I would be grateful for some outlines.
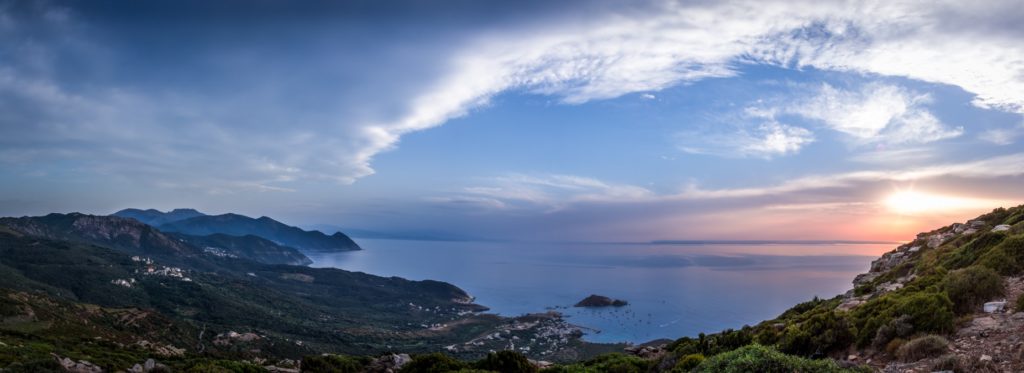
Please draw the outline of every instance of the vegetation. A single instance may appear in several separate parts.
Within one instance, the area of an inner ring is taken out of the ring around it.
[[[977,265],[953,271],[948,274],[943,285],[944,290],[954,305],[954,310],[959,314],[970,313],[987,301],[1003,295],[1004,291],[1002,278],[991,268]]]
[[[535,373],[537,370],[523,354],[505,350],[489,354],[483,359],[473,364],[475,368],[488,371],[495,371],[505,373]]]
[[[944,337],[933,335],[926,335],[909,341],[901,345],[896,352],[896,356],[903,361],[910,362],[917,361],[926,358],[934,357],[942,355],[948,352],[948,347],[949,343]]]
[[[434,353],[442,343],[478,334],[501,319],[483,320],[447,335],[425,336],[403,328],[411,319],[420,322],[444,321],[447,315],[427,315],[409,310],[408,301],[424,306],[454,307],[466,294],[451,285],[431,281],[415,282],[341,271],[205,257],[183,246],[162,241],[159,231],[147,233],[147,244],[139,246],[83,239],[66,231],[58,238],[31,237],[18,229],[0,225],[0,283],[8,290],[0,289],[0,367],[10,371],[44,371],[57,369],[51,354],[88,360],[107,370],[124,369],[152,354],[152,350],[133,345],[140,338],[166,346],[204,346],[203,354],[187,353],[166,357],[161,362],[178,372],[257,372],[264,368],[240,362],[255,357],[248,351],[259,350],[262,356],[301,356],[304,372],[352,372],[366,370],[374,355],[390,349],[415,354],[401,372],[537,372],[525,355],[510,351],[473,356]],[[988,368],[950,356],[946,336],[955,330],[956,317],[978,311],[981,304],[1004,295],[1003,276],[1024,274],[1024,206],[1011,209],[998,209],[979,218],[987,223],[978,233],[956,235],[953,227],[944,227],[928,234],[944,234],[942,243],[925,236],[898,248],[900,257],[852,291],[858,303],[849,308],[849,297],[809,300],[757,325],[676,339],[656,359],[612,353],[545,368],[544,372],[862,372],[835,362],[855,348],[881,361],[896,359],[910,362],[927,358],[934,369],[972,370]],[[135,276],[141,280],[131,287],[110,285],[110,279],[132,277],[140,265],[129,258],[131,250],[142,250],[159,262],[189,268],[190,282]],[[253,331],[275,342],[223,346],[213,343],[213,336],[229,330]],[[1009,231],[990,232],[991,225],[1016,223]],[[68,227],[67,216],[57,216],[55,228]],[[1017,310],[1024,309],[1023,296],[1014,303]],[[326,351],[353,355],[320,355]]]
[[[693,371],[697,372],[718,373],[742,373],[751,372],[774,373],[784,373],[799,372],[803,373],[848,372],[867,372],[871,370],[859,369],[850,369],[842,368],[833,361],[829,360],[812,360],[784,354],[772,348],[754,344],[709,358]]]

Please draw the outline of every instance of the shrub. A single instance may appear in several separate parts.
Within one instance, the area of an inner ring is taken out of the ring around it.
[[[302,372],[333,373],[355,373],[364,371],[364,363],[354,358],[343,355],[310,355],[303,357],[301,362]]]
[[[401,368],[400,373],[439,373],[462,370],[469,367],[464,362],[457,360],[442,353],[431,353],[433,354],[418,355],[414,356],[411,361]]]
[[[701,364],[705,359],[704,355],[700,354],[691,354],[683,357],[679,359],[672,371],[675,372],[689,372]]]
[[[980,258],[1005,239],[1006,235],[1000,233],[986,232],[959,248],[943,261],[943,265],[948,269],[957,269],[969,266],[975,263]]]
[[[1024,312],[1024,294],[1023,294],[1019,296],[1018,297],[1015,303],[1015,311],[1018,312]]]
[[[612,353],[599,356],[582,364],[590,371],[608,372],[619,373],[643,373],[649,370],[651,362],[647,360],[634,356],[617,353]]]
[[[934,335],[928,335],[908,341],[896,350],[896,356],[901,360],[905,362],[912,362],[927,358],[939,356],[948,352],[948,347],[949,343],[945,338]]]
[[[708,358],[694,370],[695,372],[718,373],[744,373],[749,372],[772,373],[787,373],[796,372],[807,373],[858,372],[866,370],[854,369],[844,369],[831,360],[813,360],[784,354],[774,349],[759,345],[750,345],[739,349]]]
[[[944,290],[954,305],[954,311],[959,314],[965,314],[973,312],[976,308],[985,302],[999,296],[1003,295],[1004,291],[1002,279],[995,271],[989,268],[980,266],[973,266],[950,272],[943,284]]]
[[[474,364],[476,368],[484,370],[495,371],[505,373],[532,373],[538,371],[523,354],[508,350],[495,353],[490,353],[484,358]]]
[[[930,287],[924,291],[908,292],[902,291],[886,294],[854,309],[852,319],[857,331],[857,345],[865,346],[873,342],[876,348],[883,348],[894,336],[918,333],[930,333],[943,334],[952,330],[954,322],[953,304],[945,293]],[[889,324],[895,330],[887,331],[882,329]],[[906,328],[898,323],[909,325],[909,329],[898,329],[897,327]]]
[[[910,316],[906,315],[901,315],[878,328],[876,334],[872,341],[872,345],[879,350],[884,349],[890,353],[894,352],[899,346],[892,347],[892,342],[911,335],[913,332],[913,327]]]
[[[906,296],[899,300],[896,306],[892,309],[893,315],[908,315],[916,332],[927,333],[947,333],[953,329],[954,314],[952,310],[953,304],[945,293],[915,293]]]
[[[820,356],[848,346],[854,341],[855,332],[846,318],[832,310],[818,312],[801,323],[792,325],[786,328],[779,342],[779,350],[785,353],[806,356]]]
[[[222,360],[199,363],[189,368],[186,372],[189,373],[263,373],[268,371],[261,366],[256,365],[246,362],[242,362]],[[314,370],[314,372],[356,372],[354,371],[336,371]]]

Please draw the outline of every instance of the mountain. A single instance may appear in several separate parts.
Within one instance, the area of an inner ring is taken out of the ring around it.
[[[296,227],[287,225],[265,216],[258,218],[253,218],[242,215],[229,213],[221,215],[209,216],[199,216],[167,223],[157,226],[161,231],[181,233],[196,236],[205,236],[213,234],[223,234],[235,236],[253,235],[287,246],[310,252],[331,252],[360,250],[359,246],[345,234],[338,232],[328,236],[318,231],[306,231]]]
[[[149,225],[156,226],[172,222],[200,216],[206,215],[194,209],[175,209],[166,213],[158,210],[152,209],[143,210],[130,208],[119,211],[111,215],[128,218],[132,218]]]
[[[114,248],[134,255],[156,255],[189,256],[202,255],[202,250],[176,239],[172,238],[160,231],[135,219],[110,216],[95,216],[78,213],[60,214],[55,213],[39,217],[0,218],[0,224],[20,234],[35,237],[89,243]]]
[[[70,214],[51,214],[40,217],[0,218],[0,225],[24,235],[49,239],[88,243],[113,248],[135,255],[169,255],[177,261],[187,257],[202,256],[227,256],[246,259],[268,264],[283,264],[306,265],[313,262],[295,248],[283,246],[256,236],[233,236],[218,234],[202,237],[163,232],[134,218],[126,218],[115,216],[95,216],[77,213]]]
[[[240,257],[263,263],[274,264],[307,265],[312,264],[312,261],[297,249],[291,247],[279,245],[269,240],[254,235],[234,236],[218,233],[205,236],[195,236],[176,233],[168,233],[173,237],[178,238],[194,246],[201,248],[205,253],[217,256],[234,257]]]
[[[435,351],[450,344],[471,340],[480,333],[500,331],[510,321],[496,316],[477,314],[486,308],[473,304],[470,296],[453,285],[432,280],[412,281],[328,268],[268,264],[202,252],[189,243],[133,219],[77,214],[53,214],[42,217],[0,218],[0,368],[15,371],[52,371],[48,369],[21,366],[29,359],[42,359],[43,368],[53,361],[52,354],[90,362],[108,371],[125,370],[149,357],[169,359],[178,364],[194,364],[180,356],[207,359],[296,359],[304,355],[331,352],[373,354],[396,348],[408,351]],[[452,322],[445,329],[429,327]],[[246,241],[263,239],[242,236]]]

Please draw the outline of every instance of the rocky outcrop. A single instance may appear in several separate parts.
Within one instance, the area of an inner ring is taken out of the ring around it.
[[[75,373],[99,373],[104,372],[102,368],[85,360],[81,360],[75,361],[66,357],[61,357],[55,354],[51,354],[57,362],[66,372]]]
[[[592,294],[574,305],[574,307],[585,307],[592,308],[613,306],[614,307],[619,307],[627,305],[629,303],[623,300],[614,299],[604,296]]]
[[[367,372],[374,373],[395,373],[401,370],[402,367],[412,361],[410,355],[402,353],[404,354],[391,354],[380,357],[371,362],[367,368]]]

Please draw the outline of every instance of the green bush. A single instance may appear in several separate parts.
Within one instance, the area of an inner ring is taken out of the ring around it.
[[[976,238],[968,243],[962,246],[946,258],[941,264],[948,269],[957,269],[967,267],[973,264],[986,254],[1005,239],[1006,235],[999,233],[987,232],[980,235]]]
[[[914,330],[910,316],[906,315],[902,315],[891,320],[887,323],[878,328],[872,341],[873,347],[878,350],[885,350],[890,353],[894,351],[891,342],[897,340],[910,336]]]
[[[906,322],[910,327],[909,334],[920,333],[928,333],[943,334],[952,331],[955,316],[952,309],[953,305],[946,294],[930,287],[926,290],[913,292],[901,291],[886,294],[854,309],[852,318],[854,326],[857,330],[857,345],[865,346],[873,342],[878,346],[883,346],[888,343],[888,339],[879,341],[877,337],[881,328],[892,323],[896,318],[905,317]]]
[[[263,373],[268,371],[261,366],[256,365],[246,362],[241,362],[225,360],[219,360],[215,361],[208,361],[197,364],[189,368],[186,372],[191,373]],[[314,371],[317,372],[328,372],[326,371]]]
[[[433,354],[418,355],[414,356],[411,361],[401,368],[400,373],[441,373],[460,370],[470,368],[467,364],[461,361],[457,360],[442,353],[431,353]]]
[[[648,371],[651,367],[652,362],[635,356],[615,353],[598,356],[579,365],[569,366],[567,371],[578,372],[576,371],[597,372],[632,373],[643,373]]]
[[[739,349],[708,358],[694,370],[695,372],[718,373],[745,373],[749,372],[770,373],[790,373],[794,372],[809,373],[856,372],[870,371],[858,369],[844,369],[831,360],[813,360],[784,354],[774,349],[759,345],[750,345]]]
[[[949,273],[943,285],[944,290],[954,305],[954,311],[958,314],[965,314],[970,313],[985,302],[1004,294],[1004,288],[1002,278],[992,269],[981,266],[972,266],[967,268],[956,270]]]
[[[949,352],[948,347],[949,343],[944,337],[933,335],[928,335],[908,341],[896,350],[896,356],[901,360],[905,362],[912,362],[927,358],[939,356]]]
[[[1024,312],[1024,294],[1023,294],[1019,296],[1018,297],[1015,303],[1015,311],[1018,312]]]
[[[312,355],[303,357],[301,364],[303,372],[332,373],[348,373],[361,372],[369,362],[369,358],[358,358],[342,355]]]
[[[674,367],[672,371],[675,372],[689,372],[701,364],[705,359],[704,355],[700,354],[692,354],[681,357]]]
[[[778,343],[780,351],[789,354],[805,356],[820,356],[847,347],[854,341],[855,332],[846,317],[831,310],[818,312],[799,324],[793,324],[786,328]]]
[[[923,333],[947,333],[953,329],[954,315],[952,309],[953,305],[948,296],[942,293],[915,293],[902,297],[892,311],[894,315],[909,315],[915,331]]]
[[[1024,236],[1014,236],[1003,241],[993,249],[986,253],[978,260],[978,264],[991,268],[1003,275],[1017,275],[1024,272]]]
[[[474,366],[479,369],[507,373],[532,373],[538,371],[523,354],[508,350],[495,353],[490,353],[484,358],[475,363]]]

